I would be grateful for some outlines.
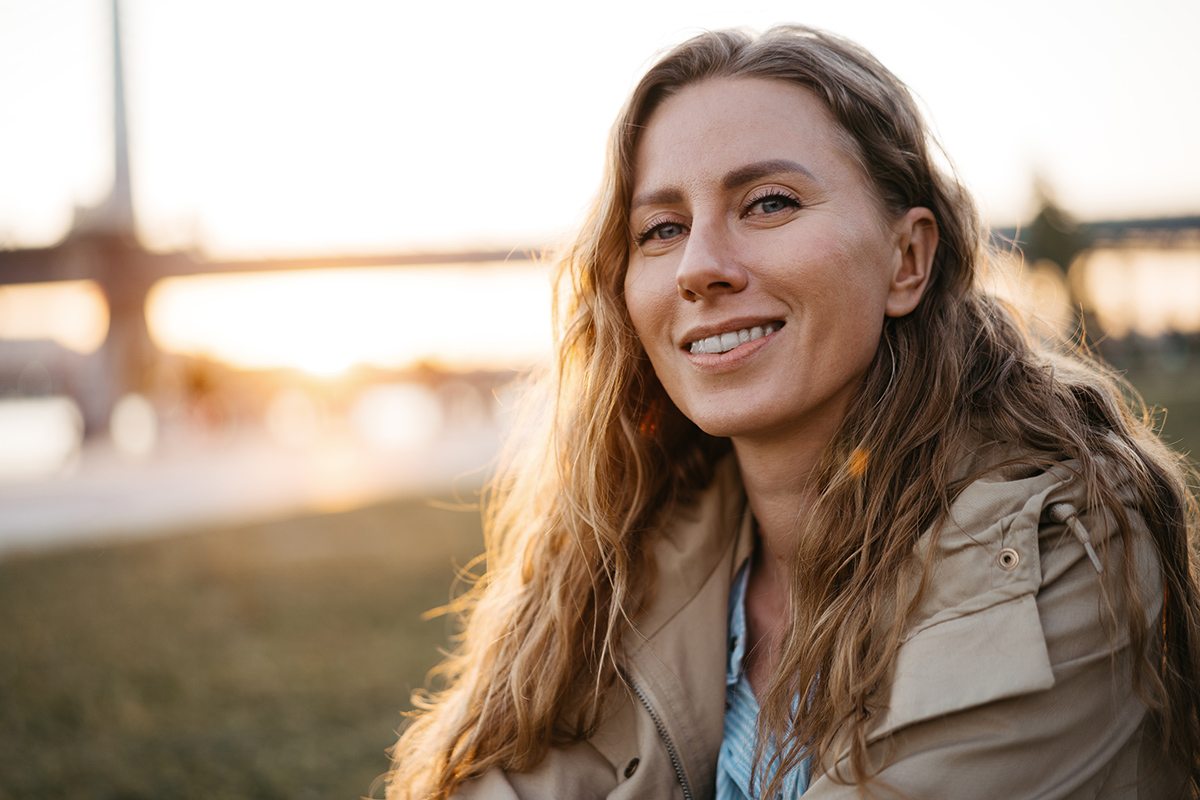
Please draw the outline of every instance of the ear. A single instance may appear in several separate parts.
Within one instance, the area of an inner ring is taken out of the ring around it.
[[[902,317],[913,311],[923,296],[929,281],[934,254],[938,243],[938,234],[936,220],[929,208],[913,207],[892,228],[897,236],[897,260],[894,268],[884,313],[889,317]]]

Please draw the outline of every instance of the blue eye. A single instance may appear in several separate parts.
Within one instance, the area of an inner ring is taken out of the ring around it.
[[[665,222],[653,226],[640,235],[637,240],[639,245],[653,239],[667,241],[681,236],[685,233],[685,229],[682,224],[673,222]]]
[[[754,199],[747,208],[747,213],[752,214],[770,215],[792,208],[800,208],[800,203],[795,198],[779,193],[773,193]]]

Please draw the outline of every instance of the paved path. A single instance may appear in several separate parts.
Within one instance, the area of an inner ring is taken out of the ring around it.
[[[19,550],[36,550],[88,540],[158,535],[203,524],[240,522],[300,512],[343,510],[395,496],[458,491],[464,499],[472,498],[497,450],[498,433],[490,429],[449,435],[419,450],[383,452],[369,449],[349,436],[327,439],[306,450],[284,449],[260,434],[180,446],[144,461],[132,461],[100,443],[86,446],[76,467],[66,475],[34,482],[0,484],[0,556]]]

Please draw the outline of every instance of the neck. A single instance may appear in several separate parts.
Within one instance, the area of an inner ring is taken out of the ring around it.
[[[750,650],[747,666],[748,678],[755,693],[761,697],[777,667],[780,638],[790,612],[790,558],[800,525],[816,498],[815,472],[829,438],[819,437],[807,439],[793,437],[769,441],[765,439],[750,440],[734,438],[733,442],[749,503],[757,524],[758,537],[746,592],[746,611]]]
[[[762,566],[770,573],[784,570],[793,548],[800,523],[804,519],[816,498],[815,476],[818,463],[828,441],[827,436],[813,439],[773,441],[735,439],[733,443],[750,506],[756,520],[763,554]]]

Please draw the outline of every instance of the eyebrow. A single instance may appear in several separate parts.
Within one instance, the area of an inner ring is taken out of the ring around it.
[[[723,180],[723,188],[732,189],[753,181],[775,174],[786,172],[792,172],[801,174],[811,180],[816,181],[816,177],[806,168],[799,163],[786,159],[775,159],[753,163],[736,169],[726,174]]]
[[[678,189],[670,188],[665,188],[638,195],[633,198],[630,208],[635,209],[644,206],[650,205],[669,204],[682,202],[682,194]]]
[[[811,171],[795,161],[784,159],[772,159],[746,165],[735,169],[726,174],[722,181],[723,188],[729,190],[768,176],[787,172],[798,173],[815,182],[816,178]],[[634,196],[629,208],[634,209],[648,205],[679,203],[683,200],[682,192],[678,189],[669,187]]]

